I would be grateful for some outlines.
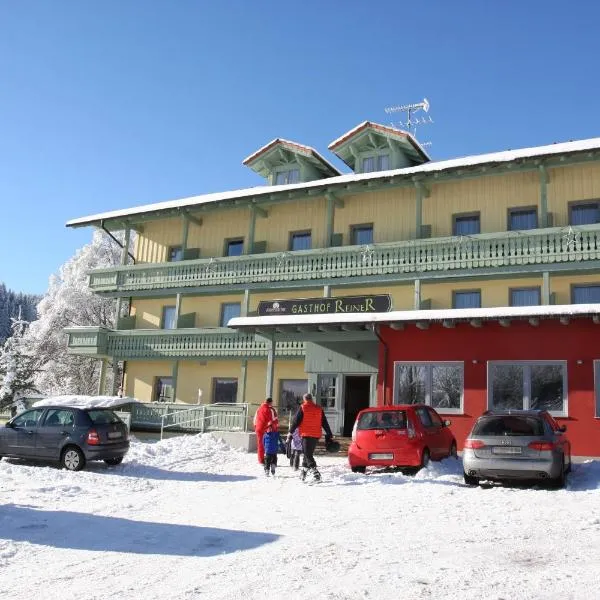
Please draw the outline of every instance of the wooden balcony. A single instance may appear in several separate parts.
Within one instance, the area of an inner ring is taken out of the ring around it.
[[[99,327],[76,327],[66,329],[68,336],[68,353],[100,358],[114,357],[120,360],[231,359],[237,358],[262,359],[267,358],[268,346],[266,342],[256,341],[253,334],[243,334],[227,328],[165,330],[127,330],[117,331]],[[289,341],[277,343],[275,353],[278,358],[304,358],[304,342]]]
[[[376,282],[418,278],[429,279],[464,275],[502,274],[548,270],[567,270],[570,263],[575,270],[600,259],[600,224],[582,226],[427,239],[361,246],[351,246],[303,251],[192,260],[155,264],[148,263],[91,271],[89,285],[94,292],[109,295],[150,295],[159,291],[201,292],[225,286],[232,288],[275,286],[279,288],[298,287],[298,282],[310,282],[314,284],[350,284],[359,279]]]

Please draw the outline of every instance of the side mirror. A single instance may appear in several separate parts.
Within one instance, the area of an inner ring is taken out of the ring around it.
[[[449,427],[451,425],[451,421],[447,419],[448,420],[444,420],[443,423],[445,427]]]
[[[10,422],[6,422],[5,427],[10,428],[14,427],[13,426],[13,424],[9,421]]]
[[[563,425],[558,428],[558,431],[562,433],[566,432],[567,428],[567,426],[565,425]]]

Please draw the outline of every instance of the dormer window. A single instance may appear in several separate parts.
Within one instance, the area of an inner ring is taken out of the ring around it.
[[[276,172],[275,181],[275,185],[282,185],[298,183],[300,180],[300,172],[298,168],[281,171]]]
[[[362,172],[365,173],[389,170],[390,168],[390,158],[388,153],[376,156],[372,156],[363,158],[362,163]]]

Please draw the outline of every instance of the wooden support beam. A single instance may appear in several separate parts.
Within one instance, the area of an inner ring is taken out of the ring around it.
[[[470,325],[475,328],[479,328],[482,327],[482,323],[481,319],[471,319],[470,321]]]
[[[501,326],[506,328],[511,326],[511,321],[508,319],[499,319],[499,321],[498,321]]]
[[[429,327],[429,322],[427,321],[418,321],[414,324],[416,324],[416,327],[422,330],[427,330]]]
[[[203,220],[194,216],[187,211],[183,211],[184,213],[184,217],[190,221],[192,223],[198,226],[202,226],[203,222]]]
[[[325,195],[327,199],[332,201],[335,208],[344,208],[345,205],[343,200],[338,197],[332,192],[327,192]]]
[[[374,132],[368,132],[368,135],[369,141],[375,150],[378,147],[376,139],[373,133]]]
[[[531,326],[537,327],[539,324],[539,318],[531,317],[533,318],[529,318],[528,321]]]
[[[442,323],[444,328],[454,328],[455,326],[455,322],[450,320],[443,320],[443,322]]]
[[[255,204],[251,205],[256,214],[256,215],[262,218],[267,218],[268,216],[268,210],[265,209]]]
[[[425,197],[429,197],[431,192],[429,187],[425,184],[423,180],[415,178],[413,178],[414,184],[416,188],[420,191],[422,196]]]

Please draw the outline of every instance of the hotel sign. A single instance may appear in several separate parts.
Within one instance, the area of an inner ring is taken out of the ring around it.
[[[327,297],[283,300],[260,301],[258,307],[258,316],[317,314],[356,313],[366,313],[387,312],[391,310],[391,297],[387,295],[369,295],[365,296]]]

